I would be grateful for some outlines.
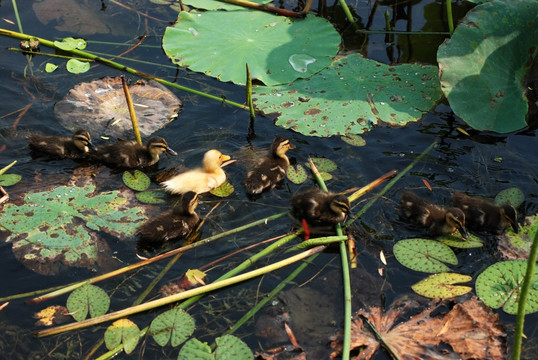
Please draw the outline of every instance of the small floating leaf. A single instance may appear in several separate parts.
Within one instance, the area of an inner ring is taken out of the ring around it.
[[[507,203],[511,205],[515,208],[518,208],[524,201],[524,195],[522,191],[518,188],[513,187],[513,188],[504,189],[497,194],[494,201],[498,204],[503,204]]]
[[[356,146],[361,147],[366,145],[366,141],[365,140],[362,136],[354,134],[347,134],[349,135],[342,136],[341,139],[345,142],[353,146]]]
[[[22,176],[18,174],[2,174],[4,175],[0,175],[0,186],[11,186],[19,182],[22,178]]]
[[[393,251],[396,258],[401,264],[413,270],[431,273],[450,271],[450,269],[445,263],[455,265],[459,262],[451,248],[439,242],[430,240],[429,239],[413,239],[399,240],[394,246]]]
[[[91,318],[103,315],[108,311],[110,303],[110,299],[104,290],[96,286],[89,284],[85,284],[71,293],[67,300],[67,308],[75,320],[80,321],[85,320],[89,312]]]
[[[195,323],[193,318],[185,311],[179,308],[175,308],[173,309],[161,314],[154,319],[151,323],[149,331],[153,338],[160,346],[165,346],[171,339],[171,345],[175,347],[181,344],[190,336],[191,336],[195,328]]]
[[[302,165],[299,164],[295,166],[290,165],[287,169],[286,174],[288,179],[293,183],[297,184],[301,184],[306,181],[308,177],[307,173],[305,169]]]
[[[443,273],[434,274],[419,282],[413,285],[412,288],[417,294],[430,298],[450,298],[462,295],[469,292],[473,289],[468,286],[458,286],[452,285],[463,282],[468,282],[472,280],[471,276],[454,273]]]
[[[254,355],[250,349],[243,341],[236,337],[232,335],[225,335],[216,339],[217,347],[215,351],[215,355],[216,360],[234,359],[235,360],[249,360],[253,359]]]
[[[132,189],[136,191],[145,191],[150,185],[150,178],[146,174],[139,170],[135,170],[134,175],[127,171],[124,172],[122,178],[125,185]]]
[[[150,204],[155,204],[164,203],[166,194],[163,190],[149,190],[151,191],[146,191],[140,192],[135,195],[138,200],[143,203]]]
[[[521,287],[527,268],[527,261],[519,260],[511,260],[493,264],[485,270],[477,277],[475,286],[477,295],[487,305],[493,308],[498,308],[503,307],[503,310],[509,314],[517,314],[518,302]],[[534,271],[527,302],[524,313],[529,314],[538,311],[538,266]]]
[[[184,344],[180,351],[178,355],[178,360],[216,360],[212,354],[211,349],[207,344],[202,342],[195,338],[192,338]]]
[[[87,44],[85,40],[81,39],[80,38],[76,39],[72,37],[69,37],[62,39],[62,41],[55,41],[54,44],[56,47],[62,50],[66,50],[67,51],[77,49],[81,50],[85,49]]]
[[[71,59],[66,63],[66,68],[70,73],[77,74],[83,73],[87,72],[90,68],[90,63],[85,61],[80,61],[75,59]]]
[[[325,158],[311,158],[312,161],[320,173],[321,172],[329,172],[333,171],[337,169],[337,166],[335,162],[329,159]],[[310,167],[308,163],[306,163],[306,167]]]
[[[331,180],[333,177],[330,173],[323,171],[320,172],[320,177],[325,181]]]
[[[437,238],[437,240],[446,245],[456,248],[475,248],[483,246],[483,242],[480,238],[473,234],[469,234],[469,240],[462,240],[461,235],[448,235],[442,236]]]
[[[226,197],[230,195],[234,192],[234,188],[232,184],[227,181],[226,180],[223,184],[216,188],[211,190],[210,193],[218,197]]]
[[[121,344],[123,344],[123,349],[126,354],[130,354],[136,347],[139,341],[140,331],[137,325],[133,322],[127,319],[122,319],[115,321],[112,325],[108,327],[104,335],[105,344],[108,350],[112,350]]]
[[[47,73],[51,73],[58,69],[58,65],[51,63],[46,63],[45,70]]]

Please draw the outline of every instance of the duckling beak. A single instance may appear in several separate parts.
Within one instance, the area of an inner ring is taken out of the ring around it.
[[[89,150],[91,151],[95,151],[96,149],[96,148],[91,141],[90,142],[89,140],[87,145]]]
[[[231,159],[231,157],[227,155],[222,154],[220,157],[220,160],[223,162]]]
[[[519,225],[517,221],[517,220],[513,222],[511,222],[511,225],[515,233],[519,233],[520,229]]]
[[[469,236],[467,231],[464,225],[458,224],[457,223],[457,228],[461,235],[464,240],[469,240]]]
[[[288,144],[288,149],[295,149],[296,148],[293,144],[289,143]]]
[[[174,150],[167,146],[166,149],[166,153],[173,156],[177,156],[178,154],[178,153],[174,151]]]

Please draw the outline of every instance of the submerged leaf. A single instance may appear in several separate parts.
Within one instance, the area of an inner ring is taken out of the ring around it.
[[[143,203],[148,204],[155,204],[164,203],[166,194],[163,190],[151,190],[149,191],[145,191],[138,193],[135,195],[138,200]]]
[[[463,295],[473,290],[468,286],[456,286],[453,284],[464,282],[468,282],[472,280],[471,276],[454,273],[438,273],[432,275],[425,279],[413,285],[412,288],[417,294],[430,298],[450,298]]]
[[[394,246],[393,250],[396,258],[401,264],[413,270],[431,273],[446,271],[450,271],[450,269],[445,263],[456,265],[458,261],[456,256],[450,247],[436,241],[424,239],[407,239],[398,241]]]
[[[442,243],[451,247],[458,248],[473,248],[482,247],[483,243],[481,239],[477,236],[473,234],[468,234],[469,238],[468,240],[463,240],[460,234],[456,235],[452,234],[453,235],[446,235],[438,237],[437,240]]]
[[[91,318],[103,315],[108,311],[110,303],[110,299],[104,290],[96,286],[89,284],[85,284],[71,293],[67,300],[67,308],[76,321],[80,321],[85,320],[89,312]]]
[[[226,197],[230,195],[234,192],[234,188],[232,184],[227,181],[226,181],[218,187],[211,190],[210,189],[210,193],[218,197]]]
[[[342,136],[341,139],[345,142],[353,146],[361,147],[366,145],[366,141],[365,140],[362,136],[354,134],[347,134],[349,135]]]

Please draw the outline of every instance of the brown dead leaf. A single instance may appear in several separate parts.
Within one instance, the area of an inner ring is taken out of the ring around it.
[[[352,332],[351,345],[352,349],[366,347],[355,359],[371,359],[379,347],[380,343],[362,319],[366,319],[378,332],[384,341],[383,346],[388,347],[401,359],[429,359],[433,360],[460,359],[505,359],[507,355],[506,335],[497,315],[475,297],[464,302],[455,304],[447,314],[430,315],[442,309],[449,303],[438,301],[434,301],[424,310],[407,321],[394,326],[396,320],[411,304],[392,308],[384,316],[379,307],[373,307],[369,311],[361,310],[352,324]],[[340,344],[333,342],[333,347],[337,350],[331,354],[331,358],[337,357],[341,351]],[[448,344],[452,350],[444,346],[440,347],[441,344]]]
[[[57,306],[50,306],[34,314],[34,318],[39,319],[36,323],[37,326],[49,326],[61,324],[71,319],[71,316],[67,308],[63,306],[55,305]]]

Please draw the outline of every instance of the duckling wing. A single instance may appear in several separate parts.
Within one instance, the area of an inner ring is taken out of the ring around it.
[[[178,175],[169,180],[162,183],[166,191],[176,194],[182,194],[191,191],[195,192],[198,194],[207,192],[221,185],[226,180],[226,176],[223,170],[219,168],[217,171],[209,173],[204,171],[203,169],[195,169]]]
[[[249,171],[248,172],[245,178],[245,186],[247,193],[252,195],[259,194],[264,190],[269,188],[272,189],[284,178],[286,169],[276,161],[270,159],[266,159]]]

